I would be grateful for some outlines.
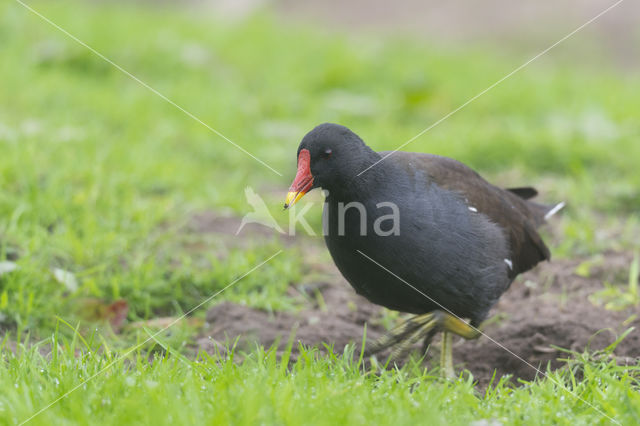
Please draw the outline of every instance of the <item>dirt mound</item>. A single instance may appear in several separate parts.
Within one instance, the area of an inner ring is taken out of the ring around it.
[[[556,350],[553,345],[576,351],[601,349],[613,342],[627,327],[637,327],[616,348],[615,354],[620,357],[635,358],[640,356],[640,319],[634,319],[630,311],[612,312],[589,302],[589,296],[602,288],[602,281],[611,281],[627,274],[632,256],[622,253],[606,253],[586,277],[575,273],[581,261],[561,260],[542,264],[516,281],[492,311],[498,320],[488,325],[484,331],[486,335],[474,341],[455,340],[454,345],[454,361],[458,368],[468,368],[481,386],[487,385],[495,369],[498,377],[509,374],[514,379],[532,380],[538,373],[536,367],[544,371],[548,362],[555,368],[563,363],[557,359],[567,357],[566,353]],[[251,349],[256,343],[268,347],[277,342],[280,350],[284,348],[294,327],[296,341],[322,348],[324,343],[333,344],[335,352],[341,352],[347,343],[361,344],[365,322],[367,325],[367,339],[374,339],[386,330],[380,323],[384,310],[359,297],[335,271],[335,283],[317,283],[294,290],[308,301],[308,308],[297,313],[269,313],[226,302],[211,308],[207,315],[208,328],[198,342],[202,349],[211,351],[222,342],[229,342],[239,336],[239,348]],[[427,359],[437,361],[437,357],[428,354]]]
[[[372,304],[354,293],[346,283],[336,285],[325,283],[316,283],[295,290],[308,300],[320,295],[317,300],[322,302],[310,302],[309,308],[297,313],[275,312],[271,313],[228,302],[224,302],[210,309],[207,313],[206,319],[209,328],[205,336],[198,340],[199,346],[208,351],[222,348],[219,342],[229,342],[239,337],[238,348],[250,351],[257,344],[268,348],[278,341],[278,349],[283,350],[294,332],[294,342],[299,342],[305,345],[323,347],[323,343],[333,345],[335,352],[341,352],[348,343],[362,342],[365,323],[367,323],[367,337],[374,339],[380,336],[385,330],[376,319],[383,309]],[[293,359],[298,352],[294,344]]]
[[[596,306],[589,300],[589,296],[603,288],[602,283],[627,275],[632,256],[622,253],[606,253],[597,267],[593,268],[588,278],[575,273],[581,261],[562,260],[542,264],[515,283],[494,308],[492,314],[501,316],[501,321],[487,327],[484,331],[493,341],[484,336],[475,341],[458,342],[454,351],[454,361],[464,364],[482,384],[486,384],[495,369],[498,377],[507,374],[526,380],[531,380],[539,374],[536,368],[545,371],[548,362],[555,368],[562,364],[557,358],[567,358],[567,353],[556,350],[553,346],[580,352],[586,349],[593,351],[603,349],[613,342],[630,326],[636,327],[617,347],[615,353],[618,357],[629,358],[640,357],[640,319],[634,319],[632,310],[615,312]]]

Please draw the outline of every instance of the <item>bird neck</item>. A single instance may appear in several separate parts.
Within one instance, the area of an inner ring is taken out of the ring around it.
[[[372,151],[375,156],[371,156],[368,162],[364,162],[357,167],[353,169],[353,174],[342,179],[330,188],[326,188],[329,192],[327,199],[330,202],[341,202],[348,203],[354,201],[363,201],[369,199],[381,188],[388,183],[386,177],[391,172],[389,169],[392,165],[381,162],[368,169],[370,166],[380,160],[380,156],[376,153]]]

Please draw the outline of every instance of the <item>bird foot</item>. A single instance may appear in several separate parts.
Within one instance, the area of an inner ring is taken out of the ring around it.
[[[443,336],[441,352],[441,374],[445,377],[450,378],[454,376],[451,352],[451,334],[455,334],[467,339],[474,339],[480,336],[480,331],[462,320],[448,313],[438,310],[426,314],[418,315],[410,318],[377,340],[365,350],[365,356],[371,356],[393,346],[391,359],[403,359],[415,344],[424,338],[421,352],[425,353],[433,338],[439,331],[443,331]]]

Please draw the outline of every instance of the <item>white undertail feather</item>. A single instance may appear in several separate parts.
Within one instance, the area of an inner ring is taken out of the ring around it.
[[[554,206],[554,207],[545,214],[544,219],[547,220],[563,208],[565,207],[566,203],[563,201]]]

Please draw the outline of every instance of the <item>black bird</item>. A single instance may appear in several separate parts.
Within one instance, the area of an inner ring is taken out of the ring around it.
[[[414,343],[424,339],[424,351],[436,332],[443,331],[441,369],[444,375],[453,376],[451,356],[451,332],[468,339],[478,338],[480,324],[517,275],[550,258],[549,250],[535,229],[561,208],[563,203],[551,207],[528,201],[538,193],[532,188],[501,189],[489,183],[474,171],[456,160],[431,154],[400,152],[374,152],[352,131],[341,125],[326,123],[316,127],[302,139],[297,152],[297,174],[286,198],[285,209],[292,205],[311,189],[320,187],[328,191],[324,213],[325,242],[338,269],[357,292],[375,304],[416,315],[367,348],[370,354],[397,344],[392,356],[404,355]]]

